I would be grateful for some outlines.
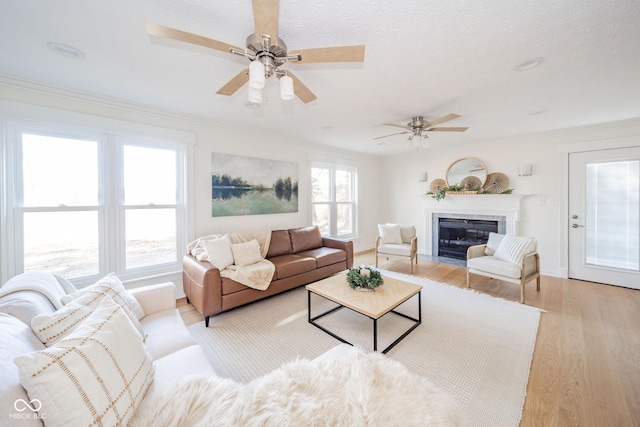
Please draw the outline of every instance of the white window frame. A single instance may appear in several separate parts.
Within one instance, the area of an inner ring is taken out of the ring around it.
[[[338,164],[334,164],[323,162],[311,162],[309,169],[309,176],[311,177],[313,168],[318,168],[330,170],[330,178],[329,201],[314,202],[310,196],[310,224],[313,220],[313,211],[315,205],[329,205],[329,232],[328,237],[333,237],[345,239],[351,239],[356,238],[358,234],[357,209],[358,202],[357,187],[357,179],[358,171],[356,167]],[[351,173],[351,188],[352,200],[349,202],[336,202],[336,171],[347,171]],[[352,233],[346,234],[337,234],[338,205],[351,205],[352,225],[353,223]],[[309,182],[310,189],[309,193],[312,194],[312,181],[310,177]]]
[[[80,127],[36,122],[8,121],[4,135],[6,149],[2,154],[4,167],[3,203],[7,207],[1,211],[3,218],[0,232],[9,242],[2,249],[2,282],[24,271],[23,218],[24,212],[87,211],[98,211],[99,259],[99,272],[95,275],[71,279],[74,284],[81,285],[92,283],[109,272],[115,272],[122,280],[135,280],[153,277],[174,275],[182,271],[182,254],[187,245],[190,233],[187,224],[189,207],[187,187],[189,179],[186,172],[193,156],[192,144],[160,138],[128,133],[120,133],[113,130],[85,130]],[[125,145],[175,150],[176,154],[176,205],[152,205],[149,209],[167,207],[176,208],[176,258],[174,262],[131,269],[125,269],[125,219],[124,191],[123,152]],[[98,179],[99,193],[97,206],[49,207],[23,207],[21,141],[20,137],[22,133],[36,134],[66,138],[95,140],[98,144]]]

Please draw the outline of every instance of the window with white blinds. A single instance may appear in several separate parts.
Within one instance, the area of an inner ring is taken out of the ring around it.
[[[586,191],[586,262],[590,265],[636,271],[640,270],[640,160],[628,161],[593,163],[587,165]]]

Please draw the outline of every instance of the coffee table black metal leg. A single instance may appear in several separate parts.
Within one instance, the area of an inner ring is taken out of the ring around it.
[[[373,319],[373,350],[374,352],[377,351],[377,319]]]

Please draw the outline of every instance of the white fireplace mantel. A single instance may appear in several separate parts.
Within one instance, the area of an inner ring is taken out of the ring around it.
[[[438,214],[437,216],[444,214],[456,214],[454,215],[466,214],[474,216],[504,216],[506,221],[506,234],[518,234],[521,211],[521,202],[525,195],[513,194],[502,194],[496,195],[490,194],[484,195],[480,194],[468,195],[447,194],[446,198],[439,201],[427,196],[424,209],[425,223],[425,236],[424,240],[427,244],[426,251],[428,255],[432,255],[433,247],[432,240],[430,235],[433,229],[433,222],[434,214]]]

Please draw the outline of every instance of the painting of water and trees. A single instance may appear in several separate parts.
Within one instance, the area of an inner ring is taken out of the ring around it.
[[[296,163],[216,153],[212,153],[212,174],[211,178],[212,188],[212,217],[298,212],[298,164]]]

